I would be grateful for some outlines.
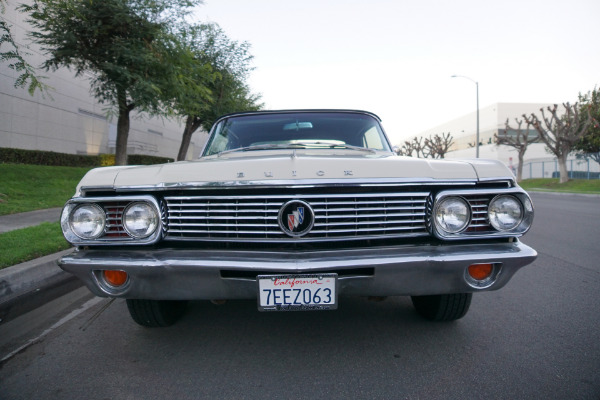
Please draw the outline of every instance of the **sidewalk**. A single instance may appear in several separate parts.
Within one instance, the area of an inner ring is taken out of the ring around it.
[[[0,216],[0,234],[14,230],[38,225],[44,222],[56,222],[60,220],[60,215],[62,208],[49,208],[51,209],[38,210],[29,212],[7,215]]]
[[[55,262],[62,256],[74,250],[69,249],[64,251],[5,268],[0,271],[0,325],[40,306],[81,286],[81,282],[74,276],[61,270]],[[61,208],[52,208],[43,210],[0,216],[0,233],[2,233],[37,225],[44,222],[59,222]]]

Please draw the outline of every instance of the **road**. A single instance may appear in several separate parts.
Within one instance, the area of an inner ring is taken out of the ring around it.
[[[143,329],[129,319],[124,301],[82,299],[73,308],[83,312],[50,330],[44,337],[4,363],[0,371],[0,399],[351,399],[600,399],[600,242],[600,198],[536,193],[532,195],[537,212],[533,229],[523,240],[540,252],[535,263],[521,270],[503,290],[475,295],[468,316],[454,323],[430,323],[417,317],[408,298],[390,298],[380,303],[361,298],[341,298],[339,310],[330,312],[258,313],[255,301],[232,301],[220,306],[205,302],[192,303],[188,313],[177,325],[164,329]]]

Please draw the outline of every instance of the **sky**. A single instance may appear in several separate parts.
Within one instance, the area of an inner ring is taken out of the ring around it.
[[[231,39],[250,43],[254,69],[249,78],[251,90],[261,94],[266,109],[337,108],[369,110],[380,116],[385,129],[393,144],[397,144],[430,128],[474,112],[476,108],[476,80],[479,84],[479,106],[484,108],[498,102],[531,103],[552,103],[575,102],[579,93],[585,93],[600,85],[600,49],[596,46],[600,33],[600,0],[498,0],[493,2],[482,0],[421,0],[415,1],[395,0],[205,0],[194,15],[197,22],[213,22],[219,24]],[[451,78],[452,74],[471,78]]]

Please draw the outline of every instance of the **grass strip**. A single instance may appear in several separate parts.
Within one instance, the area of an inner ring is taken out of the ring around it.
[[[0,234],[0,269],[64,250],[72,246],[64,239],[59,222],[52,223],[46,222],[36,226],[12,231]]]
[[[543,178],[539,178],[537,179],[529,179],[521,181],[519,185],[526,190],[537,191],[544,191],[587,194],[600,194],[600,180],[573,179],[563,184],[559,183],[559,179]]]
[[[12,164],[0,164],[0,215],[4,215],[55,207],[62,207],[67,200],[72,197],[79,181],[92,168],[86,167],[70,167]]]

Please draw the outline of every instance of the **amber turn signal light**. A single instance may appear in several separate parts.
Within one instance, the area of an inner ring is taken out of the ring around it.
[[[470,276],[472,278],[479,281],[482,281],[488,278],[492,275],[494,269],[493,264],[489,263],[484,264],[473,264],[468,267],[468,273]]]
[[[106,282],[111,285],[117,287],[124,285],[127,281],[128,275],[125,271],[119,270],[103,270],[103,276]]]

